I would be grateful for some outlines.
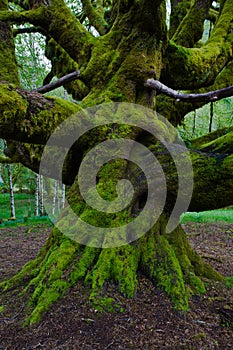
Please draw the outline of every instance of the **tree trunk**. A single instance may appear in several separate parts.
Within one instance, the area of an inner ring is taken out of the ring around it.
[[[94,155],[86,160],[89,168],[85,169],[84,178],[89,185],[94,172],[97,177],[96,189],[100,196],[108,204],[104,211],[99,210],[86,203],[80,191],[80,178],[77,176],[67,195],[68,202],[59,217],[45,245],[35,260],[29,263],[14,277],[1,286],[6,290],[16,285],[25,284],[24,293],[30,293],[30,304],[33,310],[28,319],[29,324],[39,320],[42,314],[55,301],[64,295],[68,289],[77,283],[84,283],[90,290],[90,300],[98,310],[113,310],[119,307],[118,302],[105,295],[109,285],[113,283],[124,296],[133,298],[137,293],[137,276],[139,272],[147,276],[158,288],[166,291],[178,311],[185,311],[188,307],[188,295],[202,293],[206,290],[200,276],[219,280],[223,278],[201,259],[190,247],[186,235],[181,226],[176,224],[171,231],[167,228],[169,222],[177,196],[177,174],[174,170],[174,160],[169,152],[168,140],[173,141],[173,145],[181,156],[176,165],[180,167],[185,166],[184,151],[179,141],[176,145],[176,131],[159,117],[155,128],[159,131],[160,141],[138,128],[124,124],[110,124],[109,130],[102,126],[90,131],[86,136],[85,141],[81,138],[77,146],[79,150],[88,145],[88,150],[103,142],[112,142],[107,150],[115,152],[114,145],[118,146],[118,140],[127,139],[133,140],[149,146],[150,150],[156,155],[167,176],[167,199],[165,203],[161,194],[164,190],[160,168],[156,169],[154,177],[145,184],[145,177],[141,173],[140,164],[134,164],[135,159],[146,159],[147,155],[139,154],[138,158],[133,157],[136,151],[134,146],[125,147],[129,158],[121,159],[120,153],[108,162],[104,161],[96,175],[93,161],[90,161]],[[133,200],[121,210],[115,210],[115,200],[126,198],[128,185],[120,192],[118,180],[130,179],[134,187]],[[40,164],[46,164],[45,171],[51,167],[57,173],[53,166],[55,158],[60,160],[56,151],[52,148],[49,157]],[[111,109],[117,114],[117,107],[121,112],[122,104],[103,105],[103,111],[107,112],[110,121]],[[153,130],[150,120],[154,112],[148,109],[148,115],[137,113],[141,124],[144,117],[145,123]],[[153,193],[152,198],[152,210],[148,215],[140,216],[146,206],[151,189]],[[95,194],[91,184],[87,194],[91,200]],[[161,143],[161,134],[166,138],[168,150]],[[141,221],[137,226],[130,226],[137,217]],[[50,211],[53,217],[55,205],[52,199]],[[103,149],[96,153],[100,159],[104,153]],[[123,110],[129,121],[129,112],[124,108]],[[184,190],[182,202],[189,191]],[[94,204],[98,206],[98,198],[94,198]],[[154,164],[146,162],[152,170]],[[147,177],[147,167],[142,169]],[[76,120],[80,121],[82,117],[75,116]],[[96,116],[101,109],[96,108]],[[160,204],[164,206],[161,214]],[[143,107],[137,107],[141,111]],[[92,112],[92,118],[96,117]],[[57,140],[60,141],[59,133]]]
[[[15,210],[14,193],[12,177],[12,174],[11,167],[8,163],[7,165],[8,179],[9,185],[10,201],[11,215],[11,219],[15,220],[16,219]]]
[[[44,176],[40,175],[39,180],[40,197],[40,202],[39,200],[40,206],[40,216],[43,216],[44,214],[44,194],[43,181],[43,177]]]
[[[53,73],[59,76],[64,75],[69,69],[76,70],[79,64],[82,79],[76,84],[67,86],[75,99],[83,99],[79,105],[53,98],[44,97],[34,92],[29,93],[4,83],[0,85],[0,93],[5,96],[1,103],[2,110],[6,111],[7,121],[1,120],[0,134],[8,138],[10,148],[12,159],[19,158],[28,166],[38,171],[41,154],[50,135],[63,120],[68,120],[69,135],[61,133],[56,142],[44,169],[46,174],[71,186],[67,196],[68,203],[62,211],[46,243],[35,260],[28,262],[16,276],[1,284],[3,291],[22,284],[30,300],[30,312],[27,323],[36,322],[52,303],[64,295],[68,289],[77,283],[84,283],[90,290],[90,298],[96,308],[113,310],[118,302],[106,296],[105,291],[110,284],[116,285],[120,293],[133,298],[137,292],[137,273],[142,272],[159,288],[166,291],[177,310],[187,310],[189,293],[202,293],[206,290],[200,276],[220,280],[224,278],[209,266],[191,249],[184,231],[180,225],[171,225],[170,218],[178,219],[190,194],[189,187],[183,184],[189,177],[191,169],[182,166],[186,161],[185,153],[170,123],[155,114],[141,112],[144,105],[150,112],[157,107],[176,126],[187,112],[187,107],[157,95],[144,85],[149,78],[161,79],[169,85],[178,89],[195,89],[212,85],[217,73],[230,67],[226,64],[232,52],[229,44],[220,50],[216,39],[216,52],[205,55],[212,50],[214,43],[210,42],[203,48],[193,50],[182,48],[172,42],[168,43],[166,24],[165,2],[161,0],[135,1],[114,1],[110,18],[111,30],[107,30],[104,21],[98,21],[98,32],[107,34],[94,38],[81,26],[62,1],[57,0],[48,5],[19,13],[4,11],[0,15],[0,19],[21,23],[27,21],[46,29],[49,38],[45,53],[51,60]],[[124,149],[103,163],[97,173],[95,183],[91,182],[92,167],[83,175],[91,185],[86,193],[93,206],[85,202],[79,186],[79,171],[86,156],[94,147],[97,151],[91,158],[93,167],[102,155],[107,156],[121,138],[129,141]],[[147,155],[131,159],[135,150],[129,140],[142,144],[158,157],[154,174],[145,186],[145,174],[154,161],[141,171],[134,164],[135,159],[147,160]],[[195,163],[194,194],[191,205],[197,206],[200,177],[205,178],[201,184],[201,194],[205,193],[204,187],[211,179],[204,176],[209,157],[199,151],[193,155]],[[232,167],[232,158],[228,153],[223,161],[213,160],[211,174],[219,167],[233,190],[232,180],[226,170]],[[179,27],[177,31],[173,28],[176,40],[184,42],[188,47],[201,33],[190,33]],[[226,41],[230,19],[231,3],[226,0],[227,6],[220,17],[224,16],[224,29],[220,23],[215,32],[221,32]],[[76,143],[69,144],[71,137],[96,120],[100,123],[81,137]],[[181,206],[174,212],[179,191],[179,170],[184,169],[181,177],[183,181]],[[153,206],[148,208],[150,214],[140,218],[148,201],[151,190]],[[71,149],[61,162],[59,150],[68,144]],[[136,104],[140,110],[133,110],[134,124],[128,124],[132,104]],[[123,116],[122,123],[109,122],[111,114]],[[97,144],[111,141],[109,148],[98,151]],[[127,230],[138,217],[140,222],[135,229]],[[95,113],[88,115],[86,108],[96,105]],[[124,203],[125,196],[131,193],[133,201]],[[199,21],[203,21],[209,1],[205,1],[205,9]],[[167,182],[167,197],[162,195],[165,188],[164,171]],[[108,202],[104,210],[97,210],[102,202]],[[91,11],[89,19],[95,21],[96,11]],[[132,194],[128,180],[132,180],[135,190]],[[73,120],[68,117],[82,110]],[[190,29],[189,15],[184,20]],[[152,134],[154,124],[158,139]],[[113,210],[116,201],[119,205],[119,210]],[[111,102],[114,113],[105,102]],[[195,11],[195,6],[190,9],[190,17]],[[102,103],[103,107],[99,115],[98,108]],[[130,110],[123,108],[126,102]],[[177,154],[182,155],[176,163]],[[205,203],[212,202],[210,196]],[[174,164],[179,168],[175,173]],[[61,172],[57,171],[64,164]],[[216,181],[221,181],[217,174]],[[54,213],[54,204],[51,208]]]
[[[39,176],[40,175],[36,174],[36,178],[35,193],[35,215],[36,217],[39,216]]]

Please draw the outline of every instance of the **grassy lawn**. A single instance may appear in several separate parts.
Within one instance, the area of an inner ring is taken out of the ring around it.
[[[24,194],[15,194],[15,202],[16,218],[20,218],[33,216],[34,214],[34,195]],[[9,219],[10,217],[10,195],[6,193],[7,194],[0,194],[0,218],[3,219]]]
[[[233,208],[229,209],[222,209],[209,211],[199,212],[188,212],[182,215],[181,218],[181,223],[192,222],[198,222],[213,223],[221,221],[229,223],[233,223]]]
[[[212,223],[216,222],[221,221],[229,223],[233,223],[233,206],[232,208],[200,212],[187,212],[181,216],[181,223],[192,222],[201,222]],[[34,195],[24,194],[15,194],[16,221],[14,224],[20,223],[28,220],[28,224],[34,220],[36,221],[40,220],[45,221],[49,219],[37,217],[39,218],[34,217]],[[0,219],[4,219],[4,226],[6,222],[10,217],[10,194],[0,194]],[[9,221],[6,225],[10,225]]]

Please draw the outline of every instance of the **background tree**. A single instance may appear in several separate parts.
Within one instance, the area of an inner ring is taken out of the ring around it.
[[[171,1],[170,31],[167,27],[166,4],[163,0],[149,0],[131,1],[119,0],[107,2],[83,0],[81,11],[74,15],[63,0],[37,1],[16,1],[18,8],[10,11],[5,0],[0,1],[0,81],[1,102],[0,137],[7,139],[9,152],[12,161],[19,161],[31,169],[38,172],[42,151],[51,133],[62,121],[83,108],[108,102],[131,102],[156,110],[164,116],[175,126],[179,125],[187,113],[196,109],[210,100],[206,97],[183,101],[180,97],[176,99],[154,92],[158,90],[155,79],[174,89],[201,93],[219,89],[232,84],[232,52],[233,32],[232,23],[233,11],[232,0],[222,0],[218,10],[211,8],[212,1]],[[181,225],[168,234],[165,229],[177,194],[177,173],[171,157],[149,133],[131,126],[109,125],[91,131],[71,148],[63,169],[63,182],[70,186],[67,198],[74,211],[89,224],[115,226],[128,222],[143,209],[148,188],[140,171],[135,171],[134,165],[124,160],[117,160],[104,165],[98,175],[97,189],[101,196],[111,201],[116,198],[116,184],[119,179],[131,177],[135,190],[133,201],[127,208],[118,214],[104,214],[89,207],[80,195],[77,175],[79,167],[86,152],[102,141],[122,137],[139,141],[151,150],[163,166],[167,182],[167,199],[163,214],[148,233],[133,243],[116,248],[101,249],[79,244],[61,233],[57,228],[53,229],[47,242],[35,260],[27,264],[16,276],[2,284],[3,290],[26,283],[25,291],[29,292],[32,309],[28,321],[33,322],[38,320],[44,310],[67,291],[69,287],[82,281],[89,286],[92,301],[106,307],[113,307],[115,301],[105,297],[104,291],[110,282],[116,284],[120,292],[129,297],[133,297],[137,289],[137,274],[140,270],[160,288],[165,289],[178,311],[187,309],[189,291],[204,292],[204,286],[199,276],[220,280],[222,276],[210,268],[190,247]],[[217,208],[232,204],[233,185],[232,174],[233,163],[232,146],[232,128],[224,128],[192,142],[190,154],[194,169],[194,190],[189,210],[200,210]],[[11,25],[26,23],[33,25],[27,31],[41,32],[46,38],[45,56],[51,61],[51,71],[43,83],[49,83],[53,76],[61,77],[73,71],[79,71],[78,79],[64,85],[67,90],[79,104],[23,90],[20,86]],[[210,16],[214,24],[208,41],[201,43],[204,20]],[[69,221],[65,207],[59,220],[82,234],[82,228]],[[79,119],[80,125],[85,125],[85,112]],[[87,18],[90,26],[89,32],[83,24]],[[169,132],[171,140],[177,139],[175,133]],[[160,122],[165,131],[168,124]]]

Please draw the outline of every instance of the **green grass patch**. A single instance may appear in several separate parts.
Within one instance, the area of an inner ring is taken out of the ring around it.
[[[9,227],[26,226],[31,226],[36,225],[41,223],[43,224],[47,224],[50,226],[54,226],[48,216],[42,216],[40,217],[22,218],[14,220],[7,220],[3,221],[0,225],[0,229],[3,228]]]
[[[15,201],[15,205],[16,217],[17,218],[29,217],[34,215],[35,206],[34,195],[32,194],[15,194],[14,197]],[[5,194],[0,194],[0,218],[2,219],[6,219],[10,218],[10,195],[7,193],[3,193]]]
[[[222,222],[233,223],[233,210],[231,209],[220,209],[218,210],[207,211],[201,212],[188,212],[182,215],[181,218],[181,223],[191,222],[208,223]]]

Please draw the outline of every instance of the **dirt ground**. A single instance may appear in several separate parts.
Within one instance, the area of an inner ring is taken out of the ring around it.
[[[3,303],[7,304],[5,310],[0,317],[0,350],[25,350],[38,349],[51,350],[62,349],[66,350],[77,349],[111,350],[120,349],[141,349],[145,350],[154,349],[183,349],[187,350],[218,349],[233,349],[233,330],[232,326],[233,312],[233,289],[226,288],[225,283],[219,283],[206,281],[207,294],[200,296],[193,296],[190,301],[190,307],[185,316],[173,311],[170,301],[163,292],[157,290],[142,274],[139,278],[139,291],[134,299],[126,300],[113,290],[111,293],[125,306],[125,311],[121,313],[99,313],[92,309],[88,301],[88,293],[83,286],[78,285],[67,293],[66,297],[52,306],[49,312],[44,315],[41,323],[28,328],[22,328],[21,324],[25,310],[25,301],[19,295],[19,291],[12,291],[3,297]],[[200,224],[195,223],[183,225],[192,245],[203,258],[225,276],[233,276],[233,225],[227,224]],[[49,229],[42,225],[31,228],[27,227],[9,228],[0,229],[0,264],[1,280],[8,278],[16,273],[27,261],[35,256],[47,237]]]

